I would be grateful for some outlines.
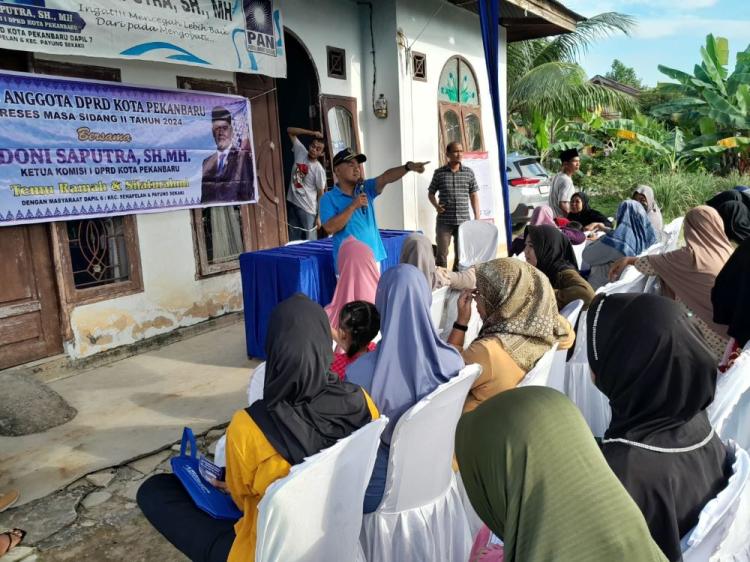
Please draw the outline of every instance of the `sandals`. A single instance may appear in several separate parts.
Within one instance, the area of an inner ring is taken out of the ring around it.
[[[0,532],[0,536],[4,535],[8,537],[8,545],[4,552],[0,552],[0,558],[22,543],[27,533],[25,530],[15,528],[1,533]],[[16,540],[15,545],[14,543],[14,539]]]

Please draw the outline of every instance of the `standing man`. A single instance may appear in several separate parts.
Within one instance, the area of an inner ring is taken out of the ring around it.
[[[450,142],[446,148],[447,164],[435,171],[428,190],[430,203],[434,206],[437,212],[436,233],[437,250],[436,265],[442,267],[447,267],[447,258],[451,237],[454,241],[454,257],[453,270],[458,272],[459,256],[458,244],[459,238],[459,227],[462,223],[471,219],[469,211],[469,202],[473,211],[475,220],[480,218],[479,189],[473,171],[469,168],[462,165],[463,147],[459,142]],[[439,192],[439,203],[435,196]]]
[[[577,149],[573,148],[561,152],[559,156],[562,163],[562,167],[561,172],[554,176],[552,180],[549,195],[549,205],[554,212],[556,218],[561,217],[565,218],[570,211],[570,201],[576,190],[571,176],[578,171],[580,167],[580,159]]]
[[[201,203],[252,201],[255,197],[253,161],[251,151],[233,146],[234,133],[231,114],[225,107],[217,106],[212,109],[212,134],[217,150],[203,161],[202,170]]]
[[[325,170],[319,161],[324,149],[323,137],[322,133],[295,127],[288,127],[287,132],[292,142],[292,149],[294,156],[294,162],[291,173],[291,178],[287,193],[288,208],[289,240],[312,240],[316,238],[316,229],[319,225],[319,201],[325,191],[326,179]],[[313,137],[307,148],[298,140],[298,135],[309,135]]]
[[[386,185],[398,181],[411,170],[422,174],[426,163],[412,162],[387,170],[375,178],[362,180],[360,164],[366,161],[366,155],[353,152],[349,147],[334,155],[333,168],[338,182],[331,190],[324,194],[320,202],[320,214],[323,229],[333,236],[334,267],[338,272],[337,257],[340,245],[350,235],[372,248],[376,263],[386,258],[386,254],[378,228],[373,205],[374,199],[382,193]]]

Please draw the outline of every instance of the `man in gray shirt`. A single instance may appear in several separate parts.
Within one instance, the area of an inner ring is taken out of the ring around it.
[[[573,148],[561,152],[559,156],[562,163],[562,171],[553,177],[549,193],[549,205],[552,209],[556,217],[566,217],[570,210],[570,201],[576,190],[572,180],[572,175],[578,171],[580,167],[580,160],[577,149]]]

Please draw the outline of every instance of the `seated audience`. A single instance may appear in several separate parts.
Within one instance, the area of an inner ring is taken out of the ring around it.
[[[719,193],[709,200],[706,204],[716,209],[722,219],[724,227],[725,233],[729,239],[739,244],[750,237],[750,192],[735,189]]]
[[[582,278],[577,268],[575,256],[569,240],[557,229],[547,225],[542,226],[530,226],[526,240],[525,255],[527,263],[536,267],[546,275],[553,287],[557,303],[558,309],[562,309],[567,304],[578,299],[583,300],[585,310],[596,294],[586,280]]]
[[[661,212],[656,200],[653,188],[647,185],[638,185],[634,191],[632,198],[640,203],[646,211],[658,239],[660,239],[663,231],[663,220]]]
[[[377,292],[375,303],[381,318],[381,339],[375,351],[363,355],[347,369],[346,376],[348,381],[362,386],[370,393],[383,414],[389,417],[389,424],[382,436],[372,477],[365,496],[364,513],[376,510],[384,493],[390,443],[398,419],[412,406],[439,386],[458,374],[464,365],[461,355],[452,347],[441,341],[433,325],[430,314],[431,292],[424,275],[413,265],[401,264],[387,270],[382,276]]]
[[[478,312],[483,322],[479,335],[462,354],[465,364],[479,363],[482,367],[482,373],[476,380],[466,400],[464,411],[473,410],[482,402],[501,392],[515,387],[543,355],[557,342],[560,349],[568,349],[574,343],[575,333],[567,320],[559,315],[553,290],[547,278],[537,269],[529,264],[510,258],[500,258],[477,266],[477,289],[474,293]],[[447,342],[462,351],[466,327],[471,315],[471,292],[465,291],[458,300],[458,314]]]
[[[348,303],[358,300],[373,303],[380,275],[379,267],[371,248],[367,245],[353,237],[348,237],[341,245],[338,257],[339,276],[332,301],[325,307],[325,311],[328,316],[334,340],[341,345],[339,341],[338,324],[342,308]]]
[[[577,408],[561,393],[545,387],[525,387],[505,392],[488,400],[474,411],[463,415],[458,423],[455,442],[456,456],[467,495],[476,513],[504,543],[504,562],[624,562],[664,562],[665,558],[651,538],[642,514],[604,461],[590,430]]]
[[[590,207],[590,199],[587,193],[581,192],[576,192],[571,199],[571,210],[567,218],[571,221],[577,222],[581,224],[584,231],[601,230],[605,230],[613,227],[611,222],[604,214]]]
[[[255,402],[248,408],[235,413],[227,431],[226,456],[226,482],[215,484],[226,489],[244,515],[237,522],[215,519],[198,508],[174,474],[160,474],[150,477],[138,490],[137,501],[144,514],[154,527],[177,548],[193,561],[253,562],[255,555],[258,505],[269,485],[288,474],[292,466],[300,463],[307,457],[328,447],[380,416],[373,403],[361,387],[341,381],[329,371],[332,355],[329,323],[321,307],[303,295],[297,294],[279,304],[271,314],[266,341],[267,359],[263,399]]]
[[[345,305],[341,310],[339,321],[339,342],[344,351],[335,353],[331,369],[343,381],[348,366],[365,353],[374,351],[376,347],[372,340],[377,336],[380,328],[380,317],[375,305],[364,301],[354,301]]]
[[[598,295],[592,303],[587,317],[588,343],[587,354],[595,384],[610,401],[612,418],[603,440],[602,450],[608,463],[643,512],[653,538],[670,561],[681,561],[681,539],[697,524],[702,508],[726,486],[731,470],[726,448],[711,426],[705,410],[713,401],[717,375],[715,359],[695,328],[693,320],[681,306],[666,298],[650,294]]]
[[[725,351],[719,368],[723,371],[728,370],[750,340],[750,239],[743,242],[734,252],[717,276],[711,294],[711,300],[713,307],[713,319],[715,323],[728,326],[727,333],[731,339]]]
[[[437,266],[431,242],[425,235],[416,232],[407,236],[403,244],[400,256],[400,263],[410,264],[418,268],[425,276],[430,286],[433,291],[446,286],[456,290],[473,289],[476,282],[474,268],[472,267],[464,271],[451,271],[446,268]]]
[[[555,219],[554,211],[547,205],[541,205],[534,208],[528,224],[524,230],[523,235],[515,238],[511,243],[511,256],[521,254],[524,250],[526,237],[528,226],[534,226],[549,225],[558,228],[557,221],[561,219]],[[561,231],[570,239],[572,244],[579,244],[585,242],[585,237],[582,233],[568,227],[566,222],[565,228],[561,227]]]
[[[568,218],[559,217],[554,219],[554,223],[559,229],[570,241],[571,245],[578,245],[584,243],[586,240],[586,236],[580,223],[568,219]]]
[[[715,210],[707,206],[700,206],[689,210],[684,220],[684,231],[685,247],[666,253],[639,257],[630,257],[622,258],[613,264],[610,271],[610,280],[617,280],[626,266],[633,265],[645,275],[657,275],[662,282],[664,295],[673,298],[685,306],[690,314],[695,314],[695,323],[717,360],[722,356],[728,342],[726,327],[713,322],[713,309],[711,303],[711,292],[717,275],[731,255],[733,248],[724,233],[721,219]]]
[[[619,204],[616,219],[617,227],[594,242],[589,243],[583,252],[583,261],[591,265],[591,272],[587,280],[594,290],[606,284],[609,279],[609,272],[613,263],[624,257],[637,256],[643,252],[658,241],[654,230],[642,205],[632,200],[626,200]]]

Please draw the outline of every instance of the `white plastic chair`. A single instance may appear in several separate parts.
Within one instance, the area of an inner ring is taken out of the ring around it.
[[[582,413],[594,435],[598,437],[603,436],[611,420],[611,409],[609,405],[609,401],[594,384],[591,375],[587,352],[587,339],[586,320],[587,310],[579,315],[574,352],[570,360],[565,365],[565,385],[564,392],[576,405]]]
[[[549,386],[549,379],[555,355],[558,345],[556,342],[536,363],[532,369],[526,373],[522,380],[518,383],[517,387],[532,386]]]
[[[750,446],[750,341],[730,369],[726,372],[718,375],[714,401],[708,408],[708,414],[712,425],[720,436],[724,439],[731,439],[737,442],[740,447],[747,450]]]
[[[679,242],[679,237],[682,227],[684,221],[684,217],[678,217],[664,227],[664,252],[668,252],[677,249]]]
[[[633,266],[627,266],[620,276],[619,280],[605,284],[597,289],[596,293],[614,294],[619,293],[642,293],[645,289],[648,277],[644,275]]]
[[[442,340],[447,341],[452,329],[453,324],[457,319],[457,303],[462,291],[458,290],[450,290],[446,300],[443,316],[441,320],[439,333]],[[468,328],[464,336],[464,349],[468,348],[471,343],[476,339],[482,327],[483,323],[477,309],[475,299],[471,300],[471,316],[468,324]]]
[[[354,433],[292,468],[290,474],[269,486],[258,506],[256,562],[293,561],[297,562],[346,561],[364,561],[359,539],[365,491],[374,465],[381,435],[387,424],[388,418],[380,417]]]
[[[548,386],[564,393],[565,391],[565,367],[567,360],[568,349],[556,351],[548,381]],[[559,313],[567,319],[573,329],[575,329],[576,322],[583,307],[583,300],[577,299],[567,304]]]
[[[264,392],[265,373],[266,363],[262,361],[254,370],[250,379],[247,390],[248,402],[248,406],[252,405],[254,402],[263,398]]]
[[[576,259],[576,265],[580,271],[583,269],[583,252],[587,244],[587,241],[584,241],[583,243],[572,245],[573,252]]]
[[[497,249],[499,237],[499,232],[497,226],[489,222],[477,220],[463,222],[459,227],[459,270],[463,271],[474,265],[494,259],[497,254]]]
[[[467,395],[474,381],[481,372],[481,366],[474,364],[466,367],[454,378],[443,384],[403,414],[396,426],[391,443],[384,496],[378,510],[364,516],[361,539],[367,562],[437,561],[446,562],[466,562],[473,542],[468,521],[458,490],[456,479],[452,469],[455,430]]]
[[[450,287],[446,286],[439,289],[433,290],[432,294],[431,313],[431,317],[433,324],[440,334],[441,330],[441,325],[446,307],[446,303]]]
[[[750,458],[747,452],[731,441],[726,446],[734,458],[732,473],[727,486],[713,499],[706,504],[700,514],[698,524],[687,536],[687,548],[683,553],[683,562],[737,562],[750,560]]]

